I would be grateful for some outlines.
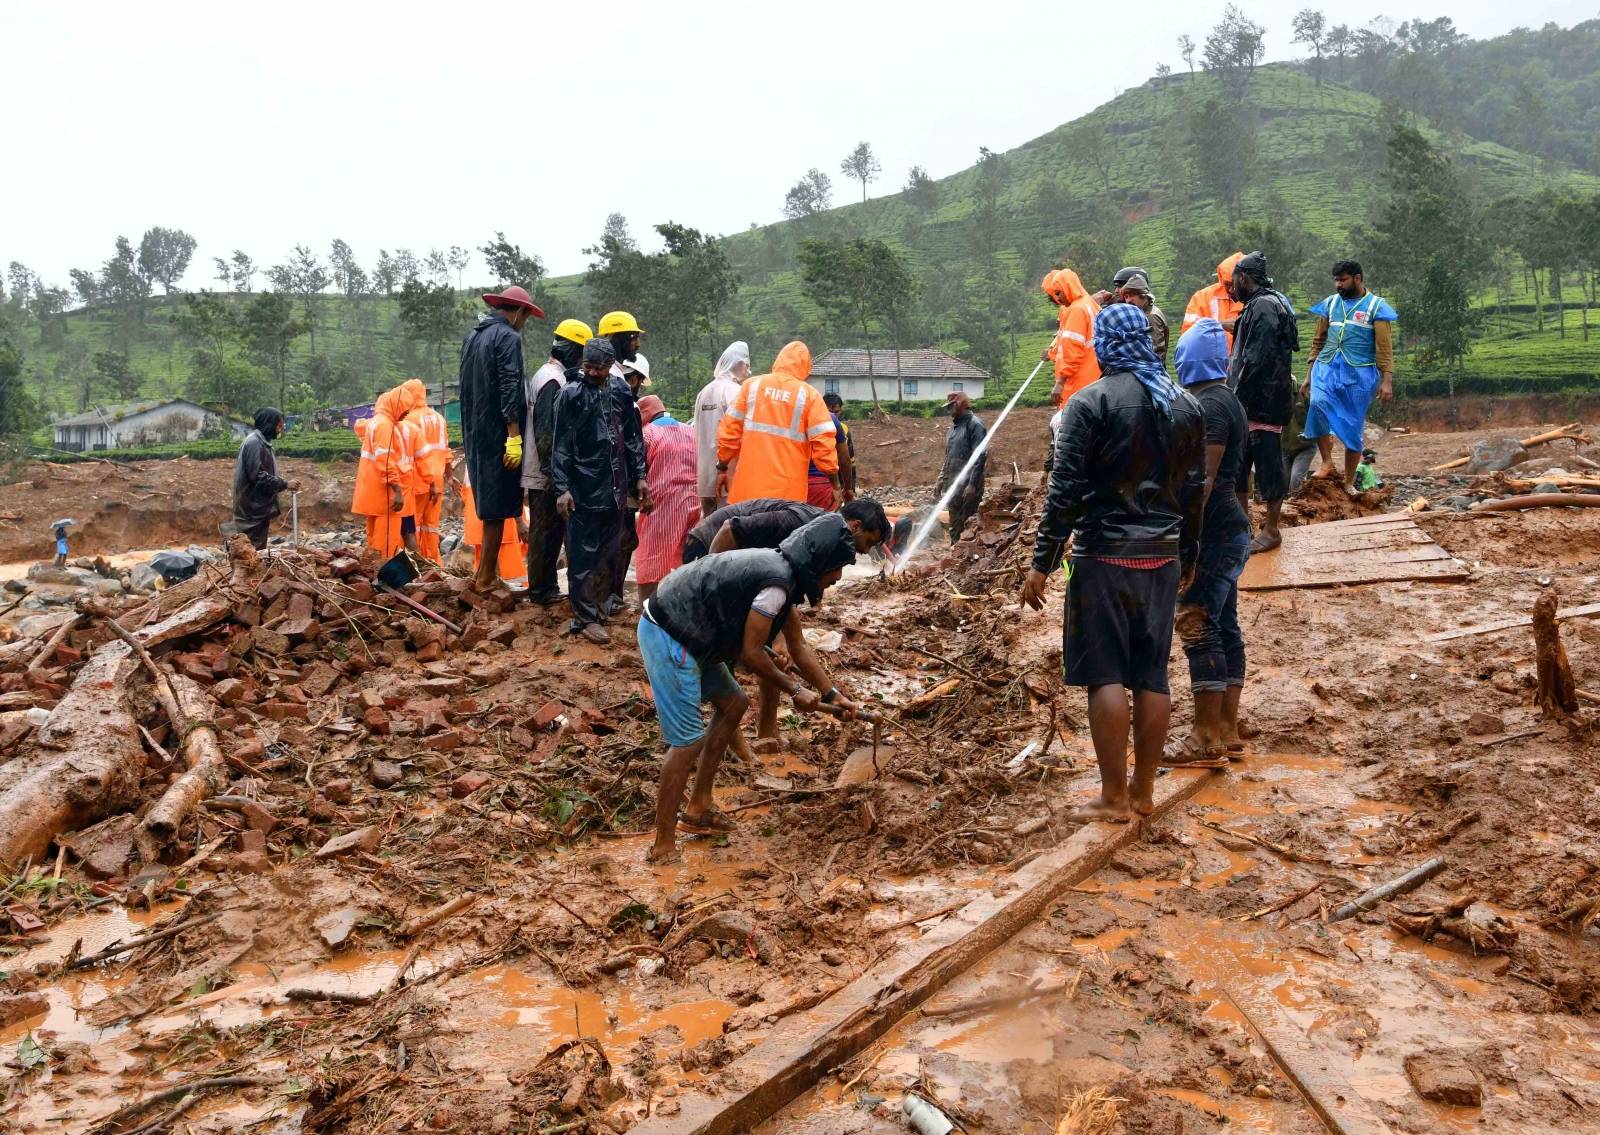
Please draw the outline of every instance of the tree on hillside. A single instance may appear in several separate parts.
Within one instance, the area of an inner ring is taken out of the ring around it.
[[[372,273],[372,282],[375,289],[381,291],[385,295],[391,295],[399,282],[398,271],[394,258],[385,249],[380,249],[379,256]]]
[[[637,249],[637,243],[632,235],[627,217],[619,212],[611,212],[607,216],[603,225],[601,237],[602,245],[613,243],[619,248],[629,250]]]
[[[228,260],[222,257],[212,257],[215,270],[215,277],[224,289],[231,289],[232,281],[232,268]]]
[[[91,357],[98,384],[122,400],[136,399],[141,391],[143,376],[133,368],[127,355],[112,351],[98,351]]]
[[[11,291],[6,300],[14,310],[21,311],[25,308],[31,295],[35,277],[32,271],[25,265],[17,261],[11,261],[8,266],[6,279]]]
[[[398,311],[401,324],[410,338],[433,347],[435,376],[445,378],[442,358],[444,345],[454,340],[460,327],[455,295],[448,283],[429,284],[419,279],[411,279],[399,292]]]
[[[146,280],[162,284],[164,295],[171,295],[175,284],[186,272],[196,247],[196,239],[183,230],[155,226],[143,233],[138,258],[139,270]]]
[[[93,305],[99,298],[100,293],[98,281],[92,271],[74,268],[69,271],[69,277],[75,294],[82,305],[87,308]]]
[[[333,285],[347,297],[356,298],[365,294],[368,287],[367,275],[358,262],[350,245],[338,237],[331,242],[329,263]]]
[[[1415,356],[1421,368],[1442,371],[1447,377],[1454,416],[1457,379],[1470,346],[1472,321],[1470,298],[1488,258],[1472,205],[1450,160],[1434,148],[1417,128],[1397,123],[1390,128],[1383,178],[1387,194],[1380,199],[1376,219],[1360,240],[1372,249],[1370,275],[1387,281],[1387,291],[1400,312],[1407,339],[1419,346]]]
[[[877,179],[882,169],[881,163],[875,155],[867,141],[862,141],[841,161],[840,168],[841,173],[860,182],[863,204],[867,198],[867,184]]]
[[[420,266],[419,261],[415,254],[408,248],[401,248],[396,251],[394,259],[394,266],[398,285],[402,285],[418,280],[420,276]]]
[[[657,262],[639,251],[619,213],[612,214],[607,220],[597,243],[584,249],[585,254],[592,257],[584,279],[598,310],[627,310],[638,319],[649,310],[650,297],[658,293],[655,281]],[[613,225],[613,219],[623,223]],[[644,327],[652,320],[645,320]]]
[[[537,255],[524,253],[520,246],[510,242],[502,231],[496,231],[494,240],[480,247],[493,280],[497,287],[519,284],[532,293],[537,289],[546,272],[544,265]]]
[[[464,272],[471,262],[471,253],[466,249],[460,246],[453,245],[448,249],[447,256],[448,265],[456,272],[456,285],[458,290],[464,289]]]
[[[939,188],[923,166],[913,165],[909,171],[907,183],[902,192],[905,199],[915,208],[923,212],[931,212],[939,207]]]
[[[1306,44],[1313,52],[1313,72],[1319,84],[1322,80],[1322,52],[1327,41],[1326,22],[1325,16],[1319,11],[1307,8],[1296,13],[1292,22],[1293,42]]]
[[[252,258],[240,249],[234,249],[230,257],[233,272],[232,279],[233,290],[241,294],[248,294],[251,290],[253,278],[258,271]]]
[[[787,218],[796,220],[824,213],[831,205],[831,180],[816,167],[812,167],[786,194],[782,213]]]
[[[652,278],[661,290],[652,306],[664,318],[665,328],[675,329],[682,338],[675,341],[660,333],[657,342],[670,344],[664,380],[659,379],[665,397],[692,398],[697,385],[692,378],[695,339],[705,335],[708,354],[719,348],[714,342],[724,309],[736,293],[739,280],[719,240],[694,228],[668,221],[654,227],[664,244],[664,251],[652,258],[657,262]]]
[[[316,354],[316,331],[325,291],[330,281],[329,273],[316,255],[308,246],[296,245],[288,262],[269,270],[269,275],[277,291],[291,293],[299,299],[303,315],[303,328],[310,334],[310,348],[312,355]]]
[[[1085,286],[1091,293],[1102,287],[1109,287],[1112,277],[1126,262],[1129,227],[1120,210],[1106,201],[1098,200],[1089,202],[1089,214],[1083,231],[1072,236],[1061,255],[1061,262],[1077,272]]]
[[[872,336],[875,328],[894,334],[917,289],[902,257],[889,246],[878,239],[857,239],[846,242],[811,240],[801,242],[797,256],[804,295],[838,326],[860,334],[868,355],[868,375],[875,413],[881,410],[876,386]],[[897,403],[903,403],[903,387],[897,390]]]
[[[39,325],[42,344],[55,347],[65,340],[67,333],[67,325],[64,314],[71,297],[69,292],[59,287],[47,285],[36,277],[34,281],[33,295],[27,309]]]
[[[37,418],[37,410],[24,385],[24,354],[9,338],[0,336],[0,437],[8,438],[23,434],[32,429]]]
[[[1164,62],[1157,62],[1155,69],[1155,86],[1158,91],[1166,89],[1172,73],[1172,68]]]
[[[99,288],[101,296],[117,315],[118,344],[123,353],[130,353],[135,326],[143,321],[145,307],[151,288],[149,279],[140,273],[135,248],[126,236],[118,236],[114,255],[106,261],[101,272]]]
[[[1326,34],[1324,44],[1329,54],[1335,61],[1335,77],[1342,82],[1345,74],[1345,64],[1353,46],[1354,39],[1348,25],[1342,23],[1334,26]]]
[[[1177,44],[1181,55],[1192,77],[1194,73],[1194,62],[1196,50],[1196,46],[1192,38],[1185,33],[1177,38]]]
[[[1111,174],[1115,158],[1115,148],[1107,137],[1105,131],[1095,122],[1086,120],[1068,130],[1065,141],[1066,150],[1073,160],[1082,162],[1099,174],[1103,191],[1109,193],[1111,186]]]
[[[307,329],[294,319],[294,304],[288,296],[280,292],[267,291],[257,295],[244,307],[240,323],[240,329],[245,346],[263,364],[270,367],[278,389],[278,403],[282,405],[287,387],[288,362],[294,342]]]
[[[434,284],[448,284],[450,274],[449,265],[445,255],[442,250],[435,248],[429,251],[424,260],[425,269]]]
[[[1206,37],[1203,53],[1206,69],[1219,77],[1227,94],[1240,103],[1245,99],[1254,70],[1264,57],[1264,28],[1250,19],[1235,5],[1230,3],[1226,7],[1223,17]]]
[[[1193,177],[1203,190],[1223,206],[1230,223],[1236,221],[1241,198],[1253,175],[1256,150],[1255,132],[1244,107],[1228,105],[1216,98],[1211,98],[1187,116],[1186,123]]]

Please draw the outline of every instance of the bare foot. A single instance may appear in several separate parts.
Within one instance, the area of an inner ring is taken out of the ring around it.
[[[1309,479],[1332,479],[1340,476],[1340,473],[1332,463],[1326,463],[1319,467],[1314,473],[1310,474]]]
[[[1273,550],[1280,546],[1282,541],[1280,533],[1274,531],[1270,532],[1263,530],[1251,541],[1250,550],[1252,555]]]
[[[660,845],[656,844],[647,850],[645,858],[647,862],[658,865],[667,865],[681,862],[682,858],[675,844]]]
[[[1129,806],[1125,804],[1119,807],[1100,800],[1073,810],[1066,817],[1069,822],[1086,823],[1100,822],[1119,823],[1129,823],[1132,818],[1132,812]]]
[[[1153,814],[1155,807],[1153,797],[1142,797],[1135,793],[1130,797],[1130,807],[1132,812],[1141,817],[1147,817]]]
[[[737,824],[729,817],[713,807],[709,807],[692,816],[686,809],[680,816],[678,823],[683,830],[701,834],[722,834],[738,831]]]
[[[757,738],[752,747],[752,751],[759,755],[769,755],[781,753],[783,749],[783,744],[781,738]]]

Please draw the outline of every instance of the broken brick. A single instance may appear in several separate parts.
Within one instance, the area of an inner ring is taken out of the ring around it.
[[[436,639],[428,642],[417,651],[416,657],[419,662],[435,661],[441,658],[443,653],[443,648],[441,643]]]
[[[270,603],[278,598],[287,586],[287,581],[280,577],[273,576],[263,580],[257,587],[257,595],[262,599]]]
[[[332,561],[330,565],[330,574],[335,578],[343,579],[356,571],[359,565],[357,560],[346,557],[341,557]]]
[[[314,618],[315,610],[315,604],[312,596],[296,590],[289,598],[287,614],[291,620],[310,620]]]
[[[233,751],[233,756],[238,760],[245,763],[254,765],[265,756],[264,745],[258,738],[240,743]]]
[[[447,704],[444,698],[424,698],[412,700],[406,707],[407,712],[416,720],[423,733],[436,733],[446,730],[450,724],[447,714]]]
[[[214,685],[212,689],[212,695],[220,703],[226,706],[236,705],[246,697],[247,691],[244,681],[234,678],[225,678]]]
[[[233,616],[236,622],[248,628],[256,627],[261,623],[262,612],[260,607],[254,604],[243,604]]]
[[[285,720],[290,719],[307,720],[309,716],[307,705],[288,701],[268,701],[257,707],[259,712],[276,720]]]
[[[486,635],[486,639],[503,645],[510,645],[516,635],[516,626],[510,619],[500,619],[491,625]]]
[[[376,788],[387,789],[399,784],[403,780],[404,774],[401,767],[398,763],[382,759],[373,759],[370,764],[368,770],[368,779]],[[333,798],[331,791],[328,795]]]
[[[353,785],[351,780],[347,778],[341,778],[328,782],[323,788],[323,793],[333,803],[343,805],[349,804],[353,797]]]
[[[297,685],[290,684],[280,687],[280,693],[284,699],[302,704],[308,704],[307,694]]]
[[[54,652],[55,661],[63,665],[73,665],[81,662],[83,658],[82,652],[64,643],[57,645]]]
[[[1403,1063],[1404,1069],[1415,1090],[1423,1098],[1437,1103],[1476,1108],[1482,1106],[1482,1086],[1475,1072],[1460,1058],[1446,1054],[1424,1053],[1407,1056]]]
[[[306,667],[302,673],[300,685],[307,695],[313,698],[320,698],[328,694],[339,679],[338,673],[327,662],[317,661]]]
[[[277,656],[288,652],[290,645],[289,639],[283,634],[259,626],[250,631],[248,638],[249,648],[261,653]]]
[[[356,850],[369,851],[374,850],[382,840],[382,829],[377,826],[367,826],[332,838],[313,854],[318,859],[328,858]]]
[[[452,783],[452,796],[456,798],[464,798],[479,790],[491,782],[492,778],[488,773],[476,771],[469,771],[458,776]]]
[[[276,630],[282,636],[290,640],[314,641],[321,635],[321,623],[313,617],[289,617],[278,624]]]
[[[460,748],[463,743],[462,731],[451,729],[432,735],[429,739],[429,745],[435,752],[450,752]]]
[[[378,691],[371,689],[362,689],[359,696],[362,705],[367,708],[382,708],[385,704],[384,696]]]
[[[239,838],[240,852],[245,855],[265,855],[267,847],[265,832],[253,829],[241,831]]]
[[[382,707],[372,706],[367,708],[363,716],[363,722],[370,731],[375,734],[387,734],[390,729],[388,714]]]

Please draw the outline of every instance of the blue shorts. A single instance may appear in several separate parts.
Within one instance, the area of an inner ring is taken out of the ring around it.
[[[727,664],[719,663],[704,669],[683,645],[647,617],[640,616],[637,637],[663,736],[669,747],[686,747],[698,743],[706,733],[699,706],[703,703],[742,693]]]

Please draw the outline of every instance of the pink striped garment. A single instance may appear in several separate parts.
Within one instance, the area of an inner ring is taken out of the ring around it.
[[[694,430],[667,415],[662,415],[643,428],[649,492],[654,505],[652,513],[639,515],[637,522],[639,542],[635,557],[638,584],[656,584],[682,562],[682,545],[687,532],[701,518],[697,485],[697,449]]]

